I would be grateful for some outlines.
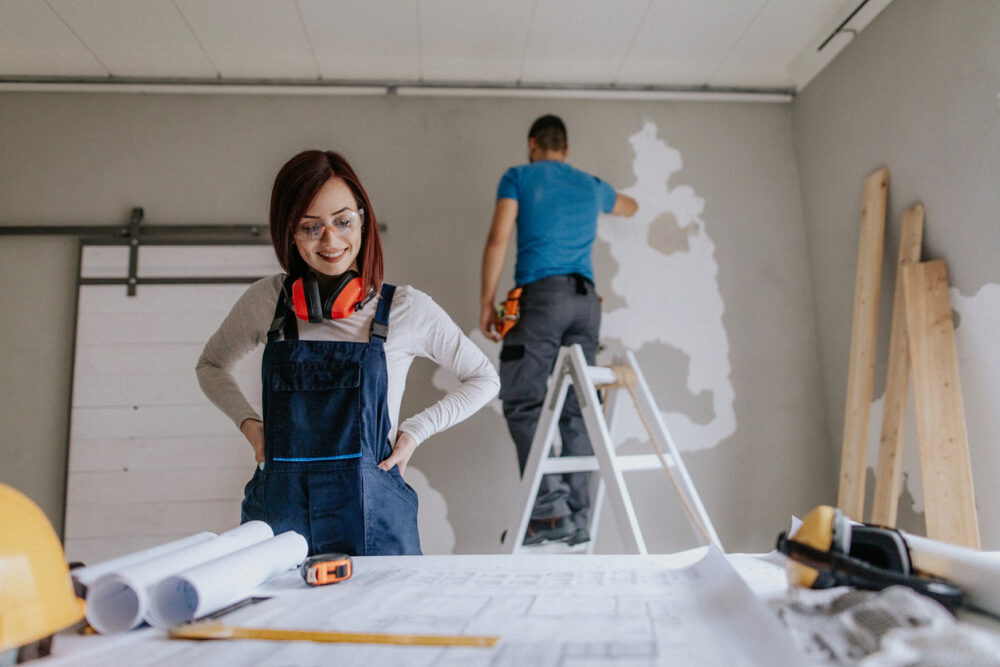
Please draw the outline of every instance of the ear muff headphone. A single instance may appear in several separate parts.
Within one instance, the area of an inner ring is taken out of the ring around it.
[[[328,290],[321,291],[316,275],[310,271],[292,283],[292,304],[297,317],[312,323],[320,323],[325,319],[332,320],[345,318],[364,307],[374,296],[374,289],[366,296],[363,292],[362,279],[358,273],[352,270],[348,270],[339,276]]]
[[[879,590],[894,585],[905,585],[949,607],[957,607],[962,603],[963,593],[961,589],[946,580],[927,576],[913,570],[907,545],[899,531],[868,524],[858,524],[851,521],[838,509],[828,506],[819,506],[806,515],[798,531],[790,538],[784,532],[779,535],[776,549],[789,557],[787,572],[790,585],[820,589],[847,585],[869,590]]]

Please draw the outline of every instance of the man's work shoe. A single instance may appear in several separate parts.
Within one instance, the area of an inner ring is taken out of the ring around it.
[[[540,544],[546,541],[557,541],[565,539],[574,534],[574,528],[567,517],[555,517],[546,519],[534,519],[530,520],[523,543],[523,545],[531,545]]]
[[[568,546],[575,546],[579,544],[583,544],[589,542],[591,538],[587,529],[585,528],[576,528],[567,540]]]

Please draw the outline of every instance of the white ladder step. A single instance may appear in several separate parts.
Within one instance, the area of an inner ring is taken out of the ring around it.
[[[586,373],[589,381],[595,385],[608,385],[616,382],[617,377],[613,368],[605,366],[586,366]]]
[[[600,471],[599,461],[596,456],[567,456],[565,457],[550,457],[541,462],[540,466],[543,474],[594,471]],[[616,464],[621,471],[628,471],[658,469],[663,467],[657,454],[636,454],[634,455],[616,455],[615,460]],[[676,465],[671,456],[666,453],[664,457],[668,466],[672,467]]]

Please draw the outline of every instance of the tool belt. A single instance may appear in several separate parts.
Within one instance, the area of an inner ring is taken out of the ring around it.
[[[498,308],[498,320],[497,331],[502,339],[515,325],[518,321],[520,316],[519,309],[519,302],[522,291],[522,287],[514,287],[508,294],[505,301]]]

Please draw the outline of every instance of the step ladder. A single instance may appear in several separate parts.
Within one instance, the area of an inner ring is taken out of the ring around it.
[[[633,354],[627,350],[621,363],[608,367],[588,366],[581,345],[560,348],[520,484],[517,507],[507,529],[510,553],[523,553],[535,548],[522,545],[541,479],[544,474],[596,471],[600,474],[591,512],[589,530],[591,539],[586,545],[586,553],[593,553],[604,496],[608,496],[627,551],[639,554],[648,554],[623,475],[627,471],[663,468],[680,499],[692,526],[703,539],[722,550],[722,545],[669,433]],[[594,455],[549,457],[570,383],[574,386]],[[656,454],[616,455],[612,435],[623,389],[628,392],[649,437]],[[598,394],[599,389],[606,389],[603,412]]]

